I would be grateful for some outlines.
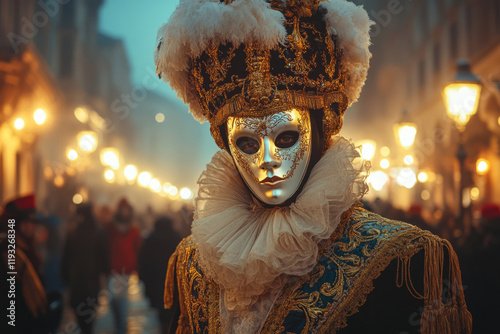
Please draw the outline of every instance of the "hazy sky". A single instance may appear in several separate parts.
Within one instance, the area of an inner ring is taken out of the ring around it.
[[[149,67],[154,68],[153,53],[156,46],[156,35],[159,28],[166,22],[177,5],[179,0],[146,0],[142,1],[126,0],[105,0],[101,8],[99,21],[100,31],[110,36],[122,39],[124,41],[132,72],[132,79],[134,84],[141,84],[144,77],[149,75],[146,69]],[[168,84],[162,83],[156,91],[169,97],[175,98],[176,94],[170,88]]]
[[[142,1],[124,0],[105,0],[100,11],[99,28],[102,33],[123,40],[130,65],[132,82],[134,86],[141,86],[145,77],[149,78],[155,67],[153,53],[156,47],[156,37],[158,29],[167,21],[180,0],[146,0]],[[150,136],[155,130],[159,132],[155,134],[161,143],[155,150],[151,147],[146,148],[150,154],[167,159],[170,166],[182,172],[182,175],[172,180],[165,175],[166,180],[178,186],[188,186],[194,189],[198,178],[206,163],[210,162],[212,156],[218,149],[211,137],[209,131],[208,123],[201,125],[189,115],[187,106],[177,97],[168,84],[158,79],[158,85],[154,92],[166,97],[177,105],[176,111],[181,113],[170,118],[168,112],[170,104],[165,106],[166,120],[161,127],[152,127],[144,128],[144,124],[148,124],[141,115],[141,122],[135,122],[137,133]],[[174,153],[168,150],[170,144],[163,141],[165,132],[175,133],[176,149]],[[164,162],[154,159],[159,166],[164,166]],[[174,120],[183,124],[172,124],[168,121]],[[163,175],[157,175],[160,179]]]

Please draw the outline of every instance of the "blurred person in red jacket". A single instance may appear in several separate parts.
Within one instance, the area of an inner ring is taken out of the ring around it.
[[[110,292],[112,296],[111,301],[111,307],[113,312],[116,330],[117,334],[126,333],[127,301],[128,281],[131,274],[137,273],[137,258],[142,242],[140,231],[134,224],[134,210],[130,203],[124,197],[119,201],[113,222],[107,226],[107,232],[109,240],[111,267],[111,276],[109,284]]]

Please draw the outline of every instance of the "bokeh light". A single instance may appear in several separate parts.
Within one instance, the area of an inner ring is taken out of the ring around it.
[[[383,146],[382,148],[381,146],[380,152],[382,156],[387,157],[390,155],[391,151],[389,147],[385,146]]]
[[[149,184],[150,189],[155,192],[158,193],[160,192],[162,188],[161,183],[157,178],[155,178],[151,180]]]
[[[162,113],[157,113],[155,116],[155,118],[156,122],[160,123],[164,122],[165,118],[165,115]]]
[[[396,180],[398,184],[405,187],[406,188],[410,189],[414,187],[417,182],[417,177],[414,171],[410,168],[402,168],[399,172]]]
[[[413,156],[411,155],[406,155],[403,160],[406,165],[412,165],[414,162],[415,161]]]
[[[105,176],[106,181],[111,182],[113,182],[115,178],[115,174],[113,170],[111,169],[106,169],[104,173],[104,178]]]
[[[357,146],[361,146],[361,157],[366,160],[370,160],[374,157],[376,150],[376,143],[372,140],[362,140],[357,142]]]
[[[81,204],[83,201],[83,196],[80,194],[78,193],[73,196],[73,203],[79,205],[77,204]]]
[[[372,186],[374,190],[378,191],[382,190],[385,185],[389,179],[388,175],[385,173],[381,171],[376,171],[372,173],[368,176],[367,182]]]
[[[133,165],[127,165],[124,169],[124,175],[128,182],[129,181],[134,181],[137,176],[138,172],[137,168]]]
[[[96,133],[92,131],[81,131],[77,136],[77,141],[79,146],[82,151],[89,153],[93,152],[96,150],[98,142],[98,137]]]
[[[427,172],[423,171],[419,173],[417,177],[419,182],[423,183],[427,183],[425,182],[429,181],[429,174],[428,176]]]
[[[476,163],[476,170],[479,175],[484,175],[488,173],[490,167],[489,162],[488,160],[484,159],[478,159]]]
[[[21,118],[17,118],[14,122],[14,127],[18,130],[20,130],[24,128],[25,124],[24,120]]]
[[[138,176],[138,182],[140,186],[144,187],[148,187],[152,179],[152,175],[148,172],[141,172]]]
[[[380,166],[382,169],[386,169],[390,167],[390,163],[388,159],[382,159],[380,162]]]
[[[45,122],[46,118],[46,114],[44,110],[42,109],[38,109],[34,111],[33,118],[35,122],[37,125],[41,125]]]
[[[82,123],[87,123],[89,120],[89,115],[88,110],[84,107],[76,107],[74,111],[74,115],[77,120]]]
[[[115,170],[119,168],[120,164],[119,159],[119,153],[117,149],[113,148],[105,148],[101,150],[100,155],[100,160],[102,165],[107,166]]]
[[[78,158],[78,154],[76,150],[72,149],[71,149],[67,151],[67,158],[72,161],[76,160]]]
[[[189,188],[185,187],[181,189],[179,193],[181,198],[185,200],[188,200],[193,198],[193,193]]]

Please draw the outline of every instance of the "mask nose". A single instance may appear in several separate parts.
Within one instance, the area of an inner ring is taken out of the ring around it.
[[[274,145],[272,145],[270,140],[268,136],[264,137],[264,148],[263,157],[262,161],[260,165],[260,169],[265,170],[269,170],[275,168],[279,168],[281,165],[281,160],[276,157],[276,156],[272,150],[274,149]]]

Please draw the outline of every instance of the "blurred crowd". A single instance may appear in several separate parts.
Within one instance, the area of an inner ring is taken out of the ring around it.
[[[36,212],[35,196],[31,195],[11,201],[2,208],[0,222],[1,279],[4,283],[12,274],[15,290],[15,332],[26,334],[35,333],[69,333],[93,333],[99,304],[107,303],[112,314],[115,334],[127,333],[127,295],[132,275],[140,280],[150,306],[156,310],[161,333],[166,333],[170,314],[163,307],[164,280],[169,258],[182,238],[188,234],[192,216],[189,209],[184,207],[180,212],[155,213],[151,207],[140,213],[136,212],[133,205],[125,198],[121,199],[114,208],[109,206],[94,206],[89,203],[76,205],[71,219],[65,222],[55,216],[45,217]],[[10,286],[2,283],[2,310],[8,309],[10,301],[3,297],[8,295]],[[9,234],[15,235],[15,251],[10,251],[16,258],[9,263]],[[64,324],[63,314],[69,310],[73,313],[74,322]],[[13,327],[3,321],[0,328],[0,333],[12,332]],[[15,269],[8,267],[14,263]]]
[[[97,310],[100,304],[107,303],[112,314],[116,334],[127,333],[127,293],[132,275],[142,282],[150,307],[156,309],[161,333],[166,333],[170,315],[163,307],[164,279],[169,259],[182,237],[188,236],[192,217],[192,209],[185,207],[179,212],[169,212],[157,213],[150,207],[140,213],[135,211],[134,205],[124,198],[113,206],[94,206],[89,203],[76,205],[71,220],[64,221],[55,216],[43,216],[36,212],[35,196],[27,196],[10,201],[2,208],[0,221],[1,281],[6,282],[11,277],[10,272],[15,272],[15,318],[16,328],[19,333],[59,333],[60,328],[64,327],[64,333],[93,333]],[[378,199],[370,203],[363,203],[366,208],[388,218],[408,222],[449,240],[458,254],[461,264],[463,281],[468,307],[474,317],[474,333],[490,333],[494,327],[495,315],[500,312],[500,306],[493,307],[484,301],[499,299],[500,268],[497,257],[500,252],[500,206],[491,203],[485,204],[480,208],[478,218],[466,233],[456,233],[453,214],[443,214],[438,221],[429,221],[420,205],[413,205],[406,211],[395,208],[390,204]],[[2,292],[2,309],[8,309],[11,301],[3,296],[8,296],[10,285],[1,284],[7,290]],[[74,326],[69,326],[62,321],[64,310],[73,312]],[[9,234],[15,234],[15,252],[9,251],[9,238]],[[1,334],[8,332],[8,324],[4,321],[0,330]],[[14,253],[15,259],[9,263],[9,253]],[[15,271],[8,266],[15,262]]]

